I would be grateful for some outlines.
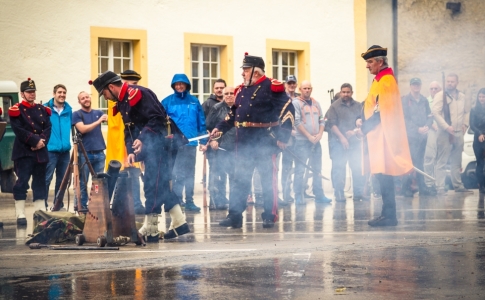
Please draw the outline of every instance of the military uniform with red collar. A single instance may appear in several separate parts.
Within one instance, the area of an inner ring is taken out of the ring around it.
[[[128,154],[132,154],[133,150],[132,145],[134,140],[139,139],[143,144],[142,151],[137,157],[137,161],[144,161],[145,168],[144,185],[144,189],[146,200],[145,204],[146,214],[160,214],[162,204],[166,205],[164,210],[169,211],[178,201],[170,191],[169,183],[170,177],[169,152],[171,139],[174,135],[168,137],[167,124],[167,114],[155,95],[151,90],[141,86],[124,83],[121,89],[118,102],[113,110],[114,115],[120,113],[125,124],[125,143]],[[180,137],[177,133],[175,136]]]
[[[236,100],[227,117],[215,127],[226,133],[231,127],[236,127],[235,189],[230,198],[228,221],[220,223],[221,227],[228,224],[236,228],[241,227],[242,214],[246,208],[246,200],[251,191],[251,182],[254,168],[258,168],[260,175],[263,192],[264,210],[262,216],[264,228],[272,227],[277,218],[278,189],[277,184],[277,165],[276,156],[279,151],[277,141],[287,143],[290,137],[294,121],[294,110],[291,99],[286,95],[283,83],[264,76],[250,86],[241,85],[235,89]],[[259,67],[264,70],[264,63],[261,57],[246,56],[243,62],[243,67]]]
[[[8,112],[10,119],[12,129],[15,134],[15,137],[11,159],[14,161],[14,168],[18,178],[13,188],[14,200],[26,200],[30,177],[32,176],[33,201],[44,201],[46,190],[45,180],[46,172],[46,165],[49,160],[47,146],[37,150],[33,150],[41,139],[45,140],[44,144],[47,145],[51,134],[50,109],[40,104],[35,103],[31,104],[25,100],[11,107]],[[23,83],[20,90],[23,92]]]

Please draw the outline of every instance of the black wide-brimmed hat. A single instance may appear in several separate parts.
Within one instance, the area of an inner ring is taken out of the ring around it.
[[[20,86],[20,90],[21,92],[30,91],[36,91],[36,89],[35,82],[30,78],[26,79],[28,80],[22,82]]]
[[[133,70],[128,70],[130,69],[126,70],[120,74],[121,79],[125,80],[136,81],[140,80],[142,78],[140,74]]]
[[[243,60],[243,64],[240,68],[258,67],[262,69],[264,72],[265,66],[265,64],[263,59],[261,58],[263,57],[252,56],[248,55],[247,51]]]
[[[373,45],[364,53],[361,54],[361,56],[364,60],[368,60],[367,59],[379,56],[387,56],[387,48],[384,48],[378,45]]]
[[[108,84],[116,82],[121,80],[120,76],[119,76],[115,73],[111,71],[106,71],[100,75],[93,82],[89,82],[91,85],[92,83],[100,95],[103,91],[108,85]]]

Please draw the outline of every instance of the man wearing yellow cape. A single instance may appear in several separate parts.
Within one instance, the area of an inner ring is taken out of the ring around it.
[[[364,135],[363,144],[363,174],[373,174],[379,180],[383,203],[381,215],[367,222],[371,226],[397,226],[394,181],[394,176],[399,176],[409,173],[413,168],[408,143],[400,94],[392,69],[388,67],[387,56],[387,49],[380,46],[374,45],[361,55],[366,62],[366,66],[375,77],[373,81],[368,95],[364,103],[362,119],[357,121],[357,126],[361,126],[358,133]]]

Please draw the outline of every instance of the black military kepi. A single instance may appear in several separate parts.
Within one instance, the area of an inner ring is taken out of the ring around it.
[[[125,80],[136,81],[141,80],[141,75],[136,72],[137,71],[127,69],[129,70],[126,70],[120,74],[121,79]]]
[[[89,84],[95,85],[94,86],[100,95],[103,91],[110,83],[121,81],[121,78],[115,73],[111,71],[107,71],[99,75],[95,80],[91,82],[90,80]]]
[[[375,57],[380,56],[387,56],[387,48],[384,48],[378,45],[373,45],[364,53],[361,54],[361,57],[365,60]]]
[[[36,91],[36,89],[35,82],[30,78],[26,79],[28,80],[22,82],[20,86],[20,90],[21,92],[30,91]]]
[[[264,61],[261,57],[253,56],[248,55],[247,51],[243,60],[243,64],[240,68],[258,67],[262,69],[264,72],[265,65]]]

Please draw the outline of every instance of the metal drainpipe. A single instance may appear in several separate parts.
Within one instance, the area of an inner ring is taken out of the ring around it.
[[[393,58],[394,74],[397,80],[398,76],[398,0],[392,0],[392,23],[393,29],[392,27],[393,41]]]

